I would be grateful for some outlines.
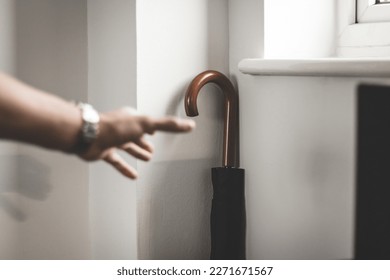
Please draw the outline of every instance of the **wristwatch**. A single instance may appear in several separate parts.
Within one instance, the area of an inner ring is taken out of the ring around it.
[[[80,152],[87,149],[92,142],[98,137],[99,131],[99,127],[100,117],[97,111],[90,104],[78,102],[77,105],[80,109],[83,123],[82,125],[79,142],[77,150]]]

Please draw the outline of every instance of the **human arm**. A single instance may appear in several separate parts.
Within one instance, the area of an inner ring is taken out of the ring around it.
[[[51,149],[58,150],[68,153],[76,153],[75,150],[82,125],[80,109],[58,97],[29,86],[7,75],[0,72],[0,138],[20,141]],[[156,131],[181,132],[191,131],[195,126],[194,122],[171,117],[159,118],[154,118],[134,114],[132,110],[126,107],[114,111],[100,114],[99,133],[97,139],[84,151],[77,154],[83,159],[89,161],[102,159],[112,165],[125,176],[133,179],[137,177],[136,171],[130,166],[116,153],[116,149],[122,149],[140,160],[149,160],[153,151],[151,144],[144,139],[143,134],[152,134]]]

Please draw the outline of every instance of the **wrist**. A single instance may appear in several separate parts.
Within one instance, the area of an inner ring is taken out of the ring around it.
[[[98,137],[84,149],[80,150],[75,153],[82,158],[87,161],[92,161],[100,159],[104,156],[104,151],[107,151],[108,148],[115,146],[112,142],[112,139],[115,139],[116,135],[115,124],[115,119],[111,118],[109,114],[105,113],[98,114],[100,118]],[[81,128],[80,133],[81,135]]]
[[[87,151],[90,147],[97,139],[100,132],[100,116],[98,112],[94,109],[92,105],[85,103],[77,103],[77,107],[79,108],[82,122],[79,133],[78,133],[75,145],[73,151],[77,154],[81,154]]]

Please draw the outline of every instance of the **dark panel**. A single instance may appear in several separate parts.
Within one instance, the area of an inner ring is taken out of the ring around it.
[[[390,87],[366,85],[361,85],[358,90],[358,142],[357,183],[356,223],[355,242],[355,259],[390,259]]]

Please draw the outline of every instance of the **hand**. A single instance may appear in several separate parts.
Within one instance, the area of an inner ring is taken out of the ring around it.
[[[125,107],[114,111],[100,114],[99,134],[97,138],[88,149],[88,150],[79,156],[85,160],[92,161],[102,159],[110,164],[125,176],[132,179],[136,179],[138,175],[136,170],[127,163],[117,152],[118,149],[125,151],[136,158],[146,161],[150,161],[153,151],[153,145],[144,138],[144,134],[153,134],[157,131],[174,132],[190,132],[195,126],[195,122],[191,120],[186,120],[173,117],[153,118],[146,116],[142,116],[135,114],[135,110],[129,107]]]

